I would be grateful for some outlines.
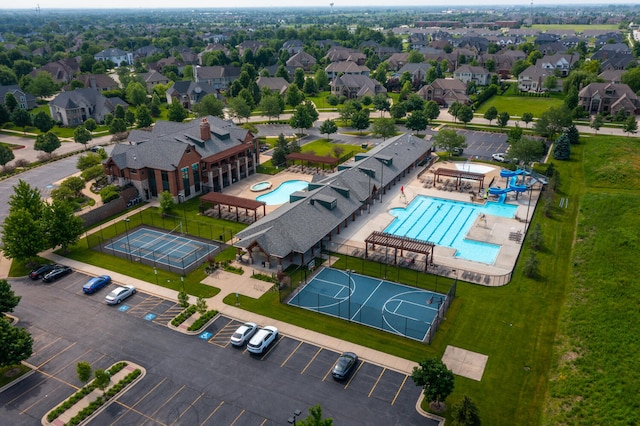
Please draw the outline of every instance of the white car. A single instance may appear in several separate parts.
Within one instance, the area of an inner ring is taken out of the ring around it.
[[[234,333],[230,339],[230,343],[235,346],[241,346],[248,342],[251,337],[255,334],[258,329],[258,325],[251,322],[247,322],[239,327]]]
[[[252,353],[259,354],[263,353],[269,346],[269,345],[275,341],[278,335],[278,331],[276,327],[272,326],[266,326],[258,331],[250,340],[247,346],[247,350]]]
[[[506,158],[506,153],[494,153],[496,154],[492,154],[492,159],[499,162],[504,162],[506,161],[505,156]]]
[[[118,287],[112,291],[106,296],[105,301],[108,304],[120,304],[124,300],[130,296],[136,293],[135,287],[131,285],[123,286]]]

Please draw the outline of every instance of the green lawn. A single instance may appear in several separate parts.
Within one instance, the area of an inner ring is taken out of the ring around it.
[[[577,33],[580,33],[586,30],[611,30],[613,31],[618,29],[618,24],[535,24],[531,26],[531,28],[543,31],[550,30],[564,30],[566,29],[573,30]]]
[[[518,117],[527,112],[532,113],[536,117],[540,117],[542,113],[552,107],[558,107],[563,105],[563,101],[560,96],[542,97],[516,96],[502,95],[503,96],[496,95],[479,106],[475,111],[476,115],[483,115],[492,105],[500,112],[507,111],[511,117]]]

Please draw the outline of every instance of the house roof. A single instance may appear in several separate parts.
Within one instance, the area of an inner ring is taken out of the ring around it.
[[[94,57],[99,58],[108,58],[122,56],[126,56],[127,54],[128,53],[123,50],[118,48],[109,48],[101,51],[94,55]]]
[[[592,98],[599,95],[602,98],[608,98],[608,99],[625,97],[632,100],[636,103],[638,102],[638,97],[627,84],[620,84],[608,83],[591,83],[583,88],[579,93],[579,98]]]
[[[360,97],[369,94],[373,96],[379,93],[386,93],[387,91],[385,87],[381,85],[378,81],[370,78],[370,77],[362,75],[344,74],[335,78],[329,85],[333,87],[347,87],[351,89],[359,89],[355,96]]]
[[[89,87],[101,89],[108,88],[117,88],[118,84],[110,76],[103,74],[82,74],[76,78],[83,83],[85,87]]]
[[[219,79],[235,77],[239,76],[240,72],[241,71],[239,67],[227,66],[200,66],[195,68],[196,70],[196,74],[198,79]]]
[[[354,212],[361,208],[373,190],[387,185],[412,163],[431,150],[431,142],[405,134],[388,140],[365,154],[358,154],[352,164],[340,166],[341,170],[309,185],[309,189],[292,194],[289,203],[284,204],[268,215],[236,234],[239,239],[234,245],[243,249],[257,244],[270,255],[282,258],[293,252],[304,253],[311,249],[320,240],[339,225],[350,218]]]
[[[110,157],[120,169],[129,168],[138,169],[146,167],[168,171],[175,170],[177,164],[188,147],[193,147],[205,162],[211,157],[244,144],[248,131],[241,128],[232,123],[213,116],[204,117],[211,127],[211,138],[207,140],[201,140],[200,121],[196,120],[184,123],[165,121],[157,121],[151,131],[135,130],[130,131],[127,143],[116,144]]]
[[[351,61],[341,61],[339,62],[333,62],[327,65],[324,72],[331,73],[359,74],[370,71],[368,67],[359,65],[355,62]]]
[[[272,91],[280,94],[284,93],[289,86],[289,84],[284,78],[280,77],[266,77],[262,76],[257,79],[256,83],[259,88],[262,89],[265,87],[269,88]]]

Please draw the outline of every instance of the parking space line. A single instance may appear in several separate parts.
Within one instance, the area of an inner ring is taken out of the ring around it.
[[[386,370],[386,367],[384,367],[368,395],[368,397],[372,397],[371,396],[377,385],[382,377],[382,376]]]
[[[131,406],[125,404],[117,401],[121,406],[126,408],[129,410],[141,415],[146,418],[155,422],[155,420],[147,415],[136,410],[133,408],[137,405],[143,400],[159,386],[167,380],[166,376],[165,378],[157,384],[151,389],[141,398],[136,401],[136,403]],[[116,424],[121,418],[125,416],[128,412],[123,413],[110,424],[112,425]]]
[[[323,381],[325,381],[328,376],[332,371],[333,367],[333,365],[332,365],[324,376],[322,380]]]
[[[279,334],[279,337],[277,341],[273,342],[272,346],[265,352],[263,354],[260,358],[260,360],[264,360],[264,359],[279,343],[279,342],[285,337]]]
[[[190,403],[188,408],[181,413],[171,424],[170,426],[172,426],[178,422],[183,415],[193,407],[195,403],[196,403],[201,399],[204,394],[205,393],[201,393],[194,401]]]
[[[9,405],[26,394],[30,392],[42,384],[48,379],[53,379],[65,384],[71,387],[76,390],[78,390],[78,387],[59,378],[49,373],[36,369],[37,372],[46,377],[42,379],[42,380],[35,384],[24,392],[18,395],[6,404]]]
[[[231,320],[209,339],[208,342],[217,346],[224,348],[228,347],[230,343],[230,338],[233,334],[240,323],[239,321]],[[224,344],[220,343],[222,340]]]
[[[48,344],[47,344],[41,348],[37,351],[32,353],[32,356],[36,355],[40,352],[52,345],[56,343],[56,342],[62,338],[62,337],[59,336],[53,341]]]
[[[204,425],[221,407],[224,403],[224,401],[221,401],[220,403],[210,414],[201,424],[200,422],[200,426]]]
[[[321,352],[322,348],[320,347],[309,362],[307,364],[301,372],[300,374],[304,374],[304,373],[312,362],[313,362],[320,352]]]
[[[30,405],[22,410],[20,413],[20,415],[24,415],[29,409],[38,404],[42,403],[42,401],[47,397],[46,395],[42,398],[40,398],[38,399]],[[58,386],[48,392],[52,393],[57,390],[62,386],[60,385],[58,385]]]
[[[352,381],[364,364],[364,361],[360,363],[357,370],[353,373],[344,387],[344,389],[347,389]]]
[[[165,377],[157,384],[151,389],[141,398],[134,404],[133,403],[132,408],[139,404],[141,401],[145,399],[148,395],[154,391],[163,383],[168,379]]]
[[[284,367],[284,366],[290,358],[294,355],[297,350],[302,344],[304,342],[300,341],[298,345],[295,348],[286,358],[282,363],[280,367]]]
[[[39,369],[44,365],[59,355],[63,353],[69,349],[77,344],[77,342],[74,342],[61,351],[60,351],[36,367]]]
[[[129,411],[125,412],[110,424],[112,426],[128,413],[130,411],[141,416],[142,417],[155,423],[161,423],[150,417],[146,414],[141,412],[142,411],[136,410],[133,406],[129,406],[117,400],[114,400],[114,403],[119,405]]]
[[[405,377],[400,386],[394,397],[391,402],[391,405],[395,405],[394,404],[400,392],[403,388],[409,376],[407,375],[405,375]]]
[[[77,361],[88,353],[92,351],[92,349],[89,349],[71,361],[65,364],[60,368],[59,369],[52,372],[52,374],[56,374],[60,372],[68,366]]]
[[[239,419],[244,413],[247,410],[243,409],[233,421],[230,425],[231,426],[233,426]]]
[[[263,419],[262,423],[259,425],[262,426],[269,420],[265,418],[266,419]]]
[[[154,418],[158,411],[164,407],[166,405],[179,393],[187,386],[185,385],[183,385],[172,395],[150,415],[151,418]],[[160,423],[162,422],[157,422]]]
[[[163,323],[168,322],[175,317],[182,311],[184,310],[180,305],[176,304],[175,305],[171,307],[161,314],[159,314],[154,318],[153,322],[159,323]]]

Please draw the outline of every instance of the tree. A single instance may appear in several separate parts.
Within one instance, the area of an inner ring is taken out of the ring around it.
[[[201,296],[197,298],[196,305],[196,310],[200,315],[204,315],[207,311],[208,309],[206,300],[202,297]]]
[[[391,117],[396,120],[402,119],[406,114],[406,108],[403,101],[399,103],[394,103],[391,107],[389,111]]]
[[[145,105],[140,105],[137,110],[135,115],[136,127],[140,128],[144,128],[149,127],[153,123],[153,119],[147,106]]]
[[[18,364],[27,359],[33,354],[33,338],[26,329],[13,326],[4,320],[0,320],[0,339],[3,348],[0,352],[0,367],[12,366]]]
[[[407,58],[407,62],[410,63],[420,63],[424,61],[424,55],[419,52],[416,50],[410,50],[408,55]]]
[[[332,419],[328,418],[329,419],[322,419],[322,410],[320,404],[309,408],[309,413],[310,413],[308,417],[302,420],[297,421],[296,424],[303,426],[332,426],[333,424]]]
[[[170,213],[173,209],[175,205],[174,199],[172,194],[168,191],[164,191],[159,194],[159,202],[160,208],[162,215],[166,215]]]
[[[26,262],[31,260],[39,253],[47,248],[43,225],[38,217],[34,217],[29,210],[22,208],[11,208],[8,216],[5,218],[2,235],[2,240],[4,256],[10,259],[14,259],[20,262]]]
[[[127,126],[125,120],[122,118],[114,118],[109,125],[109,133],[114,134],[125,132],[127,130]],[[171,120],[171,111],[169,111],[169,119]],[[176,121],[177,120],[173,120],[171,121]]]
[[[195,113],[200,117],[207,116],[212,116],[222,118],[224,118],[224,104],[221,100],[217,98],[215,94],[207,94],[192,108]]]
[[[86,150],[86,147],[87,143],[91,140],[92,140],[92,134],[82,125],[77,127],[74,131],[74,141],[77,143],[83,144]]]
[[[440,109],[438,105],[435,101],[431,100],[426,103],[424,107],[424,110],[427,118],[430,122],[433,121],[438,118],[438,117],[440,113]]]
[[[448,152],[450,157],[453,153],[453,152],[459,148],[467,148],[466,140],[465,136],[458,134],[455,130],[451,129],[443,129],[438,132],[433,138],[435,145],[438,149],[442,149]]]
[[[46,225],[48,244],[51,249],[61,245],[62,250],[66,253],[70,245],[77,243],[84,229],[84,223],[81,218],[75,215],[73,209],[70,204],[58,201],[54,201],[45,212],[44,221]]]
[[[388,112],[390,109],[391,105],[389,100],[386,95],[387,94],[378,93],[380,94],[375,95],[373,99],[373,103],[374,107],[377,111],[380,111],[380,117],[382,117],[384,112]]]
[[[481,426],[481,421],[477,407],[469,397],[465,395],[462,400],[453,405],[451,412],[452,420],[451,424],[454,426]]]
[[[412,130],[416,133],[419,133],[421,131],[426,130],[428,123],[427,117],[423,110],[414,110],[411,114],[407,119],[406,124],[405,124],[408,129]]]
[[[318,88],[314,78],[308,77],[310,78],[306,78],[304,82],[303,89],[304,94],[311,96],[315,96],[318,92]]]
[[[635,67],[626,71],[621,75],[621,79],[622,83],[627,84],[632,91],[636,94],[640,89],[640,68]]]
[[[18,127],[22,127],[24,132],[26,133],[26,127],[30,125],[32,121],[29,112],[22,108],[18,107],[17,106],[11,114],[10,118],[14,125]]]
[[[294,83],[298,88],[302,88],[304,84],[305,78],[305,74],[303,69],[301,68],[295,68],[294,73],[293,85]]]
[[[12,85],[17,84],[18,80],[16,75],[14,71],[10,68],[5,65],[0,65],[0,85]]]
[[[338,128],[338,127],[334,120],[328,119],[327,119],[320,125],[319,130],[321,134],[326,134],[328,139],[329,139],[330,135],[337,132]]]
[[[570,110],[565,106],[560,107],[552,107],[544,111],[535,123],[534,130],[536,133],[549,139],[553,139],[556,135],[572,124],[572,115]]]
[[[89,119],[85,120],[83,124],[85,128],[91,132],[95,131],[97,129],[97,125],[96,121],[92,118],[87,118]]]
[[[535,253],[536,252],[531,251],[529,256],[526,260],[523,268],[523,272],[526,277],[530,278],[534,278],[538,276],[539,266],[539,261]]]
[[[351,127],[357,130],[362,134],[362,130],[366,129],[370,126],[369,109],[363,109],[356,112],[353,116],[351,120]]]
[[[11,115],[9,111],[4,104],[0,104],[0,126],[10,121]]]
[[[287,89],[285,97],[285,102],[289,105],[294,108],[298,106],[304,99],[304,94],[294,82]]]
[[[556,139],[552,153],[554,158],[558,160],[570,160],[570,144],[568,136],[564,132]]]
[[[94,383],[96,387],[104,392],[108,386],[110,382],[110,374],[106,371],[102,369],[97,369],[94,373]]]
[[[33,77],[24,89],[28,92],[32,94],[37,97],[45,97],[53,95],[58,89],[57,84],[51,75],[47,72],[42,71],[37,73],[35,77]]]
[[[176,122],[182,122],[188,116],[188,112],[183,106],[180,102],[175,101],[171,103],[168,112],[168,120]]]
[[[39,111],[33,118],[33,125],[44,134],[53,128],[55,124],[54,120],[52,119],[50,115],[43,111]]]
[[[471,107],[467,105],[463,105],[458,112],[458,117],[462,123],[463,122],[466,126],[473,118],[473,111]]]
[[[8,146],[4,144],[0,144],[0,165],[3,167],[11,161],[15,159],[15,156],[13,152]]]
[[[131,110],[127,109],[125,113],[125,117],[124,120],[127,127],[133,126],[133,125],[135,122],[135,113]]]
[[[125,113],[126,111],[123,105],[122,104],[118,104],[115,108],[113,114],[114,118],[118,118],[123,119],[125,118]]]
[[[48,154],[50,159],[53,152],[61,146],[61,143],[57,135],[51,132],[44,133],[46,134],[36,136],[37,137],[34,145],[34,149],[38,151],[42,151]]]
[[[538,223],[532,230],[528,236],[527,239],[532,249],[537,251],[541,250],[544,246],[544,239],[541,225]]]
[[[496,119],[498,115],[498,111],[496,107],[492,106],[487,109],[487,110],[484,115],[484,118],[489,121],[490,126],[491,122],[495,119]]]
[[[321,69],[319,69],[315,72],[314,77],[318,90],[322,91],[323,90],[328,86],[329,82],[328,76],[327,75],[325,71]]]
[[[623,126],[623,131],[628,134],[626,135],[629,136],[632,132],[633,134],[637,133],[638,128],[635,114],[632,114],[624,121]]]
[[[267,116],[269,120],[274,117],[278,118],[283,111],[284,104],[283,106],[282,98],[278,95],[270,94],[268,95],[263,95],[260,102],[259,107],[263,115]]]
[[[552,75],[548,75],[543,82],[543,87],[548,91],[554,91],[558,86],[558,80],[556,76]]]
[[[460,109],[463,105],[459,102],[458,103],[457,101],[452,103],[449,107],[448,111],[450,115],[454,118],[454,122],[455,122],[458,116]]]
[[[532,113],[526,112],[522,114],[521,119],[525,124],[528,129],[528,123],[532,122],[534,117]]]
[[[502,128],[506,126],[507,126],[510,116],[506,111],[505,111],[498,113],[497,122],[498,126]]]
[[[372,122],[372,133],[375,135],[379,135],[385,139],[389,137],[394,136],[397,132],[397,128],[395,124],[395,119],[391,118],[380,118]]]
[[[236,97],[228,100],[227,104],[230,115],[235,118],[242,119],[248,119],[251,115],[251,108],[244,98],[240,97]]]
[[[434,402],[439,406],[441,402],[445,400],[452,392],[454,388],[454,375],[446,366],[442,361],[436,358],[427,358],[419,362],[419,366],[414,367],[411,377],[415,384],[422,387],[424,395],[429,402]]]
[[[8,91],[5,95],[4,99],[4,103],[9,112],[12,113],[18,105],[18,102],[13,93],[9,92]]]
[[[180,305],[183,309],[185,309],[190,306],[189,305],[189,296],[186,292],[182,290],[183,291],[179,291],[178,296],[178,301]]]
[[[84,384],[85,384],[91,379],[92,371],[91,365],[87,362],[82,361],[77,363],[76,368],[77,375],[79,380]]]
[[[568,136],[570,144],[575,145],[580,143],[580,137],[579,132],[574,124],[573,124],[567,128],[564,133]]]
[[[590,123],[590,127],[594,129],[595,131],[596,136],[598,134],[597,133],[604,123],[604,119],[603,115],[599,113],[594,116],[593,117]]]
[[[519,140],[511,142],[508,153],[508,158],[516,158],[526,164],[536,161],[543,157],[547,151],[547,147],[544,142],[538,139],[526,138],[526,137]]]
[[[1,317],[3,313],[8,313],[13,312],[14,308],[17,306],[21,299],[21,296],[16,296],[9,283],[4,279],[0,279],[0,321],[3,321]]]
[[[303,129],[309,129],[318,118],[318,114],[312,102],[306,101],[297,107],[294,113],[289,122],[290,126],[295,129],[300,129],[302,134]]]
[[[69,188],[75,195],[79,195],[86,185],[86,181],[82,177],[78,176],[70,176],[62,182],[60,186]]]

